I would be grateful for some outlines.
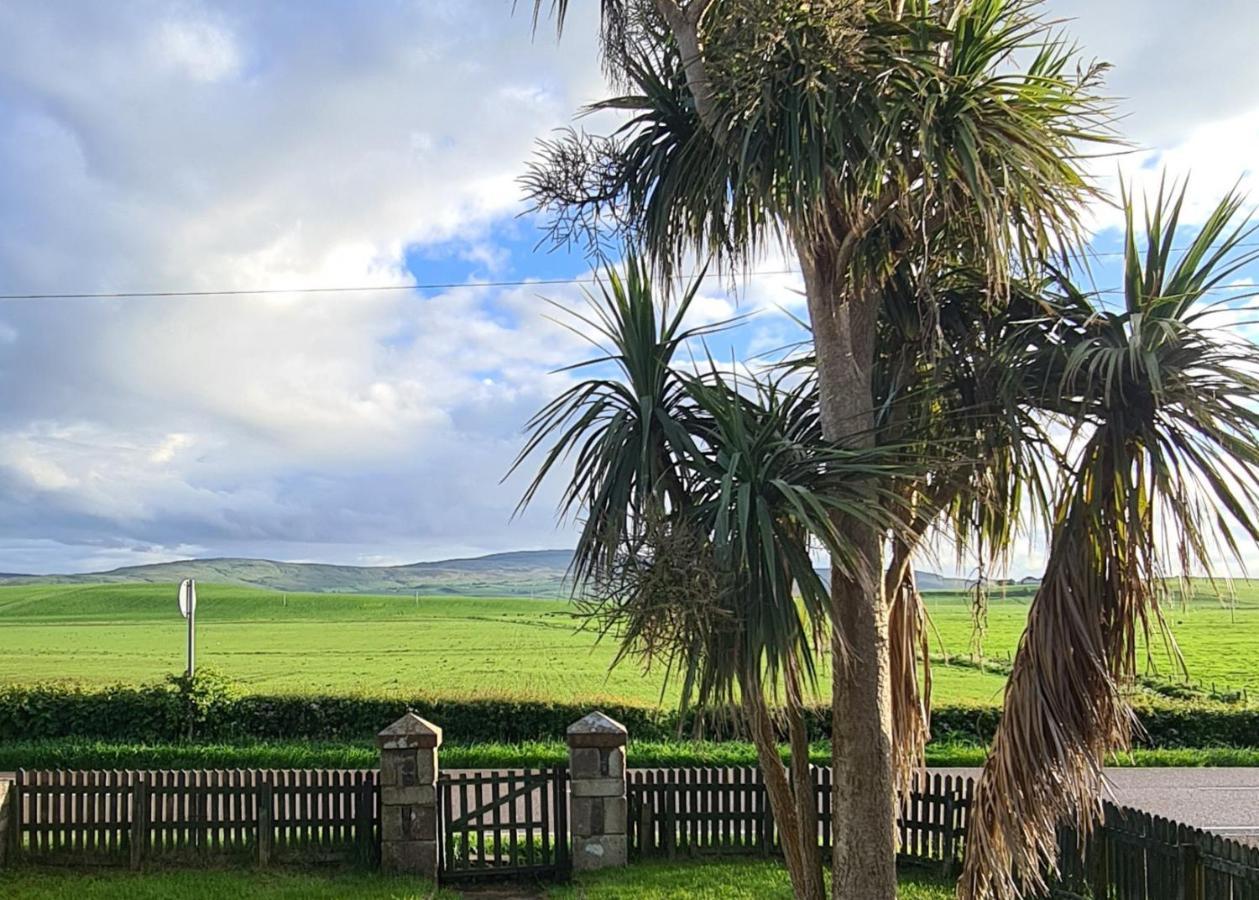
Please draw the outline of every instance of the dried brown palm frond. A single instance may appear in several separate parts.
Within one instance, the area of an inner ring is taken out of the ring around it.
[[[903,481],[902,506],[913,511],[902,534],[892,541],[883,583],[889,611],[894,775],[902,789],[922,763],[930,734],[931,678],[928,620],[913,573],[913,559],[931,545],[931,536],[952,538],[959,559],[976,556],[985,564],[997,560],[1016,536],[1016,524],[1024,508],[1042,509],[1048,488],[1044,461],[1046,440],[1039,425],[1016,401],[1026,388],[1007,374],[1010,349],[1036,346],[1026,322],[1038,313],[1039,285],[1023,282],[997,287],[979,269],[940,255],[936,271],[891,279],[885,291],[877,385],[881,411],[879,440],[908,446],[917,457],[934,461],[918,477]],[[936,314],[925,322],[920,312],[928,304]]]
[[[1134,724],[1123,693],[1136,671],[1137,628],[1147,631],[1157,612],[1156,586],[1160,576],[1150,539],[1153,534],[1152,507],[1144,501],[1128,502],[1145,493],[1144,477],[1125,478],[1105,441],[1090,447],[1077,490],[1065,503],[1054,545],[1006,691],[1003,719],[976,793],[974,825],[969,836],[962,896],[972,898],[1022,897],[1025,890],[1043,888],[1041,877],[1056,855],[1055,832],[1061,819],[1072,816],[1085,834],[1096,814],[1105,753],[1128,746]],[[1114,490],[1117,477],[1127,481],[1119,492]]]
[[[932,679],[926,623],[926,611],[912,565],[912,558],[906,541],[896,540],[885,587],[889,601],[889,649],[891,661],[894,771],[898,793],[905,794],[909,791],[913,771],[921,767],[930,735],[930,719]]]
[[[1105,754],[1127,746],[1135,725],[1125,694],[1137,674],[1138,639],[1163,626],[1159,605],[1167,575],[1209,571],[1220,551],[1240,559],[1239,539],[1259,539],[1259,346],[1211,327],[1217,309],[1205,297],[1258,254],[1237,251],[1252,228],[1238,221],[1242,202],[1233,194],[1221,202],[1184,255],[1171,259],[1184,191],[1160,192],[1145,215],[1143,255],[1129,202],[1123,308],[1094,307],[1088,297],[1068,288],[1057,352],[1038,352],[1030,363],[1054,374],[1041,408],[1075,415],[1079,451],[1057,506],[1045,576],[1035,597],[1006,691],[1003,717],[977,788],[959,896],[965,900],[998,900],[1040,895],[1056,862],[1055,831],[1060,822],[1073,819],[1085,834],[1096,818]]]

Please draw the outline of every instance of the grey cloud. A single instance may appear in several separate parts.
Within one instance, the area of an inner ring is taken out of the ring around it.
[[[1107,78],[1108,92],[1116,97],[1124,131],[1143,148],[1158,148],[1178,143],[1196,126],[1259,108],[1254,86],[1259,83],[1259,56],[1253,47],[1259,31],[1259,6],[1249,0],[1101,0],[1047,0],[1045,8],[1053,16],[1071,20],[1063,23],[1064,31],[1079,42],[1087,57],[1109,62],[1113,67]]]
[[[580,4],[560,49],[504,0],[428,0],[364,5],[350,2],[0,2],[0,293],[118,289],[288,287],[313,284],[406,284],[405,248],[434,241],[490,265],[501,257],[494,235],[520,233],[518,175],[535,138],[568,121],[579,105],[604,93],[593,48],[595,4]],[[510,519],[522,480],[500,485],[527,416],[566,379],[548,372],[586,352],[578,340],[544,321],[537,291],[475,288],[418,295],[405,292],[341,296],[0,304],[0,570],[91,568],[196,554],[251,555],[350,562],[395,560],[567,543],[572,533],[553,524],[551,492],[521,520]],[[1203,9],[1166,2],[1050,0],[1051,13],[1080,16],[1069,28],[1091,51],[1116,63],[1111,87],[1127,97],[1133,136],[1149,146],[1172,146],[1187,130],[1250,110],[1256,63],[1236,49],[1257,30],[1251,5],[1221,1]],[[798,305],[795,277],[755,279],[741,294],[738,312]],[[698,313],[715,319],[734,309],[715,280]],[[546,288],[547,295],[576,303],[578,288]],[[766,322],[762,343],[778,339]]]
[[[427,241],[457,239],[484,256],[487,228],[520,208],[515,176],[535,137],[565,122],[576,105],[601,91],[592,46],[570,39],[562,52],[530,35],[528,20],[497,0],[381,4],[370,17],[355,3],[192,3],[145,0],[129,4],[0,3],[0,284],[0,292],[406,283],[403,248]],[[546,503],[514,526],[508,520],[519,486],[498,487],[526,416],[547,396],[565,339],[546,334],[534,316],[504,329],[490,291],[470,290],[425,297],[405,294],[26,303],[0,305],[0,568],[80,568],[196,552],[346,559],[367,555],[400,559],[555,543]]]

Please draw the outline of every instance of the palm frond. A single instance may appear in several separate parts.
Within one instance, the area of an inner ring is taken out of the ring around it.
[[[553,236],[561,242],[583,237],[594,247],[609,230],[640,245],[662,273],[691,250],[742,265],[767,247],[793,242],[844,248],[843,275],[849,285],[884,276],[888,259],[915,250],[922,236],[945,229],[986,249],[982,260],[996,277],[1006,278],[1010,259],[1032,260],[1065,249],[1078,235],[1080,201],[1095,194],[1079,163],[1091,146],[1111,143],[1107,103],[1096,94],[1103,67],[1078,65],[1078,51],[1055,35],[1034,4],[1020,0],[967,0],[941,23],[942,4],[714,4],[705,21],[705,60],[715,110],[702,122],[687,84],[685,66],[666,30],[633,43],[619,65],[630,92],[595,105],[629,116],[615,134],[603,138],[575,133],[544,145],[523,182],[536,207],[550,215]],[[1029,62],[1020,69],[1011,61],[1026,54]]]
[[[615,632],[622,646],[617,660],[636,654],[682,674],[686,697],[707,704],[737,702],[739,684],[749,678],[774,693],[789,672],[793,690],[807,689],[820,671],[816,649],[828,624],[829,595],[812,562],[815,549],[830,554],[837,566],[855,565],[855,557],[835,521],[857,521],[881,530],[900,525],[896,480],[924,465],[900,447],[846,450],[824,442],[812,381],[731,379],[713,364],[700,376],[682,374],[672,363],[681,345],[712,328],[686,328],[683,319],[697,290],[693,284],[674,309],[656,301],[641,263],[632,257],[623,275],[608,270],[581,321],[583,331],[603,348],[597,361],[620,369],[615,377],[590,378],[565,390],[530,421],[528,438],[512,469],[541,453],[540,465],[521,502],[527,505],[566,459],[573,469],[561,498],[561,512],[584,517],[573,568],[577,586],[595,587],[595,613],[605,634]],[[668,585],[675,584],[691,584],[691,597]]]
[[[1248,228],[1236,226],[1241,206],[1233,194],[1221,201],[1193,246],[1175,259],[1169,241],[1185,197],[1182,190],[1158,194],[1140,230],[1129,207],[1123,307],[1090,306],[1081,292],[1073,292],[1075,317],[1063,323],[1058,380],[1044,398],[1047,412],[1073,411],[1079,448],[1058,501],[1045,576],[1034,599],[1005,694],[1004,714],[977,789],[960,896],[972,900],[1005,900],[1041,890],[1056,860],[1055,828],[1070,817],[1086,832],[1095,819],[1105,755],[1128,745],[1134,726],[1126,695],[1137,673],[1139,640],[1163,628],[1160,603],[1167,577],[1211,572],[1221,555],[1240,561],[1241,543],[1259,541],[1259,413],[1253,401],[1259,388],[1259,346],[1210,327],[1201,311],[1205,290],[1224,274],[1258,258],[1239,246]]]
[[[686,472],[679,467],[671,424],[680,418],[686,390],[671,361],[687,342],[722,327],[722,323],[690,329],[683,323],[700,285],[698,278],[673,306],[667,299],[657,301],[644,265],[632,255],[625,263],[624,274],[609,266],[594,293],[587,294],[589,315],[577,315],[578,331],[604,350],[600,356],[576,367],[613,364],[619,376],[589,378],[570,388],[538,411],[526,425],[527,440],[507,474],[517,471],[527,459],[541,453],[541,461],[520,502],[521,509],[533,500],[544,481],[566,460],[573,464],[573,473],[561,498],[562,514],[582,513],[584,520],[574,559],[574,577],[580,582],[611,561],[626,539],[625,531],[644,521],[649,505],[660,495],[678,502],[686,489]]]

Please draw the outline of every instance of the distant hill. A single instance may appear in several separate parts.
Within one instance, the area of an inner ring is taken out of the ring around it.
[[[973,588],[973,581],[963,578],[945,576],[931,571],[915,570],[915,576],[920,591],[952,591],[969,590]],[[825,583],[829,583],[830,569],[823,569],[818,571]]]
[[[930,571],[915,570],[915,576],[920,591],[949,590],[953,591],[960,590],[967,590],[973,588],[973,582],[968,579],[944,576]]]
[[[0,575],[0,584],[41,583],[81,584],[118,583],[175,583],[186,577],[208,582],[298,592],[376,594],[450,594],[480,596],[560,596],[567,593],[563,580],[572,556],[571,550],[541,550],[498,553],[479,557],[416,563],[402,566],[346,566],[239,558],[196,559],[127,567],[102,572],[67,575]]]
[[[186,577],[205,582],[298,592],[364,594],[398,594],[559,597],[569,594],[565,579],[573,551],[559,549],[497,553],[478,557],[442,560],[398,566],[346,566],[312,563],[297,563],[245,558],[207,558],[125,567],[102,572],[65,575],[0,574],[0,584],[44,583],[49,584],[151,583],[174,584]],[[928,571],[916,571],[920,591],[970,589],[971,582]],[[820,571],[824,579],[829,577],[828,569]]]

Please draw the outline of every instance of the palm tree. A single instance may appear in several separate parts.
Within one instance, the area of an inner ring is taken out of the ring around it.
[[[1044,321],[1037,282],[1014,281],[995,292],[980,270],[946,261],[931,280],[936,316],[924,321],[913,287],[900,277],[890,280],[881,317],[875,379],[877,441],[889,450],[899,446],[899,455],[932,462],[899,482],[904,507],[910,511],[904,527],[890,539],[883,587],[888,600],[892,690],[893,745],[898,792],[906,791],[913,770],[922,766],[930,730],[931,672],[926,610],[912,570],[915,558],[925,552],[932,534],[950,533],[958,559],[979,559],[981,566],[996,567],[1018,536],[1024,517],[1043,510],[1054,459],[1053,445],[1043,426],[1022,401],[1029,387],[1008,377],[1007,363],[1011,347],[1023,347],[1036,338],[1028,323]]]
[[[817,684],[817,647],[828,624],[829,599],[809,553],[814,542],[847,567],[855,557],[832,523],[838,517],[862,521],[876,529],[889,528],[887,489],[898,469],[879,461],[878,451],[851,451],[828,446],[822,439],[815,392],[808,381],[734,381],[710,363],[703,376],[685,375],[672,362],[683,342],[702,333],[681,324],[696,287],[690,287],[676,310],[657,308],[643,267],[631,256],[624,280],[610,269],[583,322],[609,346],[594,363],[616,364],[620,377],[588,379],[566,391],[537,415],[516,466],[550,442],[524,503],[567,456],[576,460],[562,503],[586,518],[576,552],[577,585],[600,629],[621,642],[617,661],[634,655],[683,676],[683,702],[742,710],[744,727],[755,742],[796,895],[815,900],[824,895],[814,792],[804,709]],[[789,771],[779,756],[777,720],[784,721],[791,750]]]
[[[551,445],[521,501],[521,509],[532,500],[545,478],[570,454],[575,453],[574,476],[562,498],[561,513],[582,513],[584,520],[574,564],[575,579],[583,582],[611,563],[633,529],[646,523],[652,503],[663,493],[678,504],[686,495],[685,473],[677,464],[671,444],[686,396],[684,383],[673,364],[675,355],[691,340],[704,337],[722,325],[686,329],[683,322],[698,292],[698,280],[674,304],[667,295],[658,302],[645,267],[632,258],[622,273],[609,266],[596,296],[588,295],[588,315],[562,310],[575,321],[568,328],[596,345],[600,355],[560,370],[569,372],[612,363],[619,371],[619,378],[587,378],[562,393],[526,424],[530,436],[511,470],[551,441]]]
[[[859,450],[876,446],[875,366],[884,296],[894,272],[910,276],[918,308],[931,311],[937,302],[922,274],[935,251],[951,257],[962,248],[1001,297],[1015,258],[1036,259],[1074,237],[1079,202],[1090,190],[1078,167],[1078,143],[1100,137],[1101,108],[1091,92],[1100,70],[1088,67],[1076,75],[1074,49],[1054,39],[1026,0],[827,0],[806,4],[714,0],[602,0],[606,68],[632,91],[603,105],[631,115],[620,132],[603,138],[577,134],[546,145],[525,183],[538,206],[552,213],[556,238],[598,237],[609,228],[639,244],[665,273],[693,249],[738,264],[777,241],[790,243],[803,270],[817,362],[818,414],[826,441]],[[880,532],[859,520],[836,517],[833,528],[857,554],[853,565],[833,564],[830,621],[832,647],[849,651],[833,666],[834,896],[890,899],[895,895],[895,741],[892,722],[890,614],[882,573]],[[536,2],[535,12],[550,11],[562,23],[567,1]]]
[[[1259,254],[1242,248],[1253,230],[1240,216],[1241,200],[1235,193],[1223,198],[1184,253],[1173,252],[1185,192],[1160,190],[1141,228],[1128,201],[1122,306],[1115,308],[1067,283],[1056,314],[1046,319],[1054,340],[1012,346],[1014,375],[1045,385],[1031,402],[1070,427],[1074,451],[1054,509],[1050,554],[1006,688],[1003,717],[976,793],[960,895],[965,900],[1005,900],[1039,892],[1056,859],[1055,828],[1065,818],[1075,819],[1084,834],[1093,825],[1106,754],[1129,745],[1134,720],[1125,696],[1137,673],[1138,636],[1163,628],[1161,609],[1169,576],[1211,572],[1217,552],[1239,555],[1239,538],[1259,541],[1259,409],[1259,346],[1212,325],[1231,308],[1211,295]]]

